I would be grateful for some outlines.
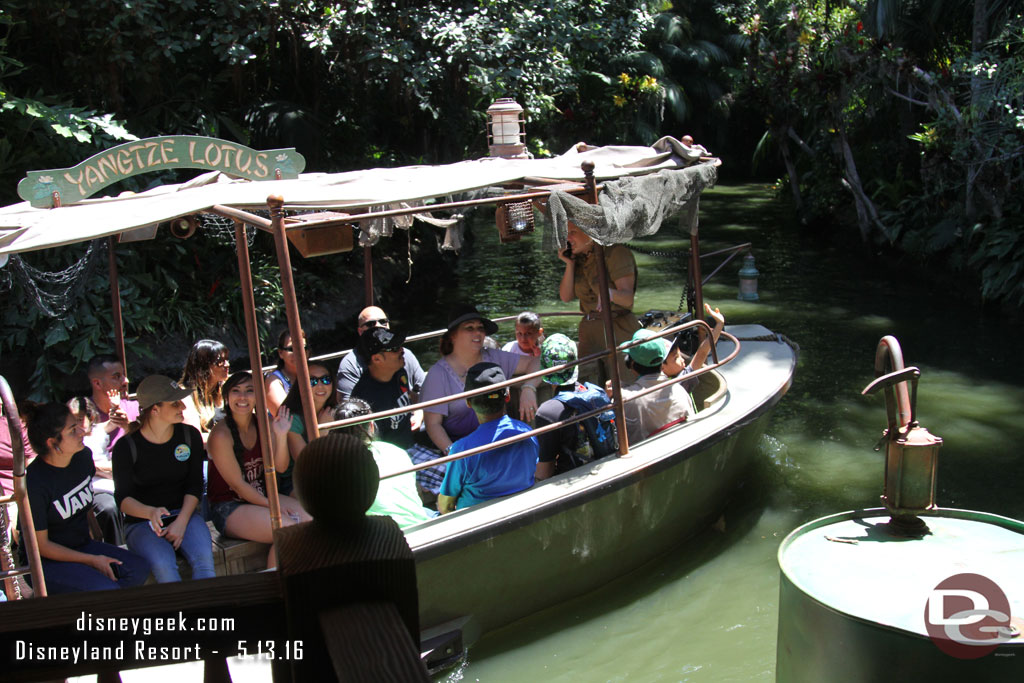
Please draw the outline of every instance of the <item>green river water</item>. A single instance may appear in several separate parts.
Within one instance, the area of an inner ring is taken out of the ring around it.
[[[470,649],[467,662],[440,681],[774,681],[779,572],[776,557],[779,542],[797,525],[834,512],[877,506],[882,487],[882,456],[873,450],[886,421],[882,397],[861,398],[859,391],[873,379],[874,352],[879,338],[892,333],[901,341],[907,364],[922,368],[918,402],[920,423],[942,439],[937,498],[941,506],[981,510],[1024,519],[1024,501],[1019,494],[1024,468],[1019,446],[1024,440],[1024,374],[1017,354],[1022,327],[966,307],[947,289],[881,270],[857,251],[807,243],[765,186],[722,186],[704,194],[701,207],[702,250],[751,241],[757,261],[761,300],[751,304],[736,300],[738,260],[726,266],[706,288],[706,299],[725,313],[728,322],[758,322],[795,340],[802,350],[793,387],[774,412],[755,470],[725,515],[725,530],[710,530],[663,557],[586,596],[557,605],[489,635]],[[460,261],[461,296],[472,290],[479,305],[493,314],[574,309],[556,300],[562,262],[540,248],[540,237],[498,247],[495,229],[485,226]],[[676,259],[636,254],[640,272],[637,310],[677,308],[682,287]],[[662,250],[685,248],[686,242],[671,224],[641,246]],[[572,332],[575,324],[565,321],[545,329]],[[704,263],[705,275],[716,264]]]

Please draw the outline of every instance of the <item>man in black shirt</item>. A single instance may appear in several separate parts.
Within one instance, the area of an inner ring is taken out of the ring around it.
[[[376,412],[411,405],[416,399],[416,387],[412,386],[407,372],[403,347],[405,336],[383,327],[372,327],[361,334],[357,350],[367,362],[366,370],[352,389],[351,396],[365,400]],[[411,423],[421,423],[421,410],[375,421],[380,439],[408,450],[415,442]]]

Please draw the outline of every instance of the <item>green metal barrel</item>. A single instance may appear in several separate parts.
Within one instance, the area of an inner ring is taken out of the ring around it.
[[[776,675],[779,682],[866,681],[1024,681],[1024,551],[1024,522],[986,513],[939,508],[921,517],[927,524],[929,533],[913,538],[897,535],[888,525],[889,515],[883,508],[848,512],[817,519],[796,529],[781,544],[778,557],[781,573]]]

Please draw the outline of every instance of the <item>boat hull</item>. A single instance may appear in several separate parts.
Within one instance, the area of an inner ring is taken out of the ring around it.
[[[550,606],[595,589],[666,552],[706,528],[719,517],[754,458],[771,410],[790,386],[796,354],[787,347],[778,360],[778,377],[745,402],[731,394],[700,420],[669,430],[636,446],[626,458],[611,457],[543,483],[522,494],[462,512],[467,522],[453,525],[451,534],[412,532],[407,535],[416,556],[421,626],[427,629],[440,624],[460,624],[467,645],[480,635]],[[428,524],[445,525],[444,517]],[[468,523],[473,514],[480,520]]]

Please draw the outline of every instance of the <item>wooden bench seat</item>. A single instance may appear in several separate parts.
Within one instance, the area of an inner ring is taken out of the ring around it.
[[[232,538],[221,535],[214,527],[212,522],[208,522],[213,542],[213,548],[214,562],[217,576],[227,576],[259,571],[266,569],[266,559],[270,548],[269,544]]]

